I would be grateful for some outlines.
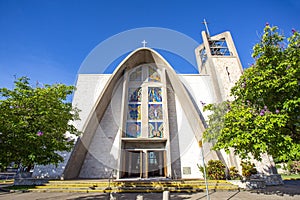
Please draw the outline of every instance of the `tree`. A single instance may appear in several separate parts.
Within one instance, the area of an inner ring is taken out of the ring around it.
[[[211,111],[211,113],[208,117],[209,125],[206,129],[203,135],[204,139],[204,141],[208,141],[213,143],[216,142],[216,141],[219,136],[221,131],[224,127],[225,114],[229,111],[230,107],[230,102],[228,101],[224,101],[224,102],[213,104],[209,104],[204,106],[204,111]]]
[[[300,88],[300,34],[294,30],[291,36],[286,41],[284,36],[278,32],[277,26],[272,27],[267,24],[265,28],[260,42],[254,46],[253,58],[255,59],[255,63],[246,70],[232,89],[231,93],[235,100],[230,103],[230,109],[224,113],[223,118],[224,122],[220,131],[216,133],[216,143],[213,149],[224,149],[228,151],[230,147],[234,147],[235,153],[245,158],[252,154],[256,159],[260,159],[260,154],[265,153],[271,155],[279,160],[300,159]]]
[[[14,82],[15,86],[13,90],[5,88],[0,89],[0,151],[0,166],[4,167],[13,162],[27,166],[29,170],[35,164],[56,164],[64,160],[58,153],[58,151],[70,151],[74,143],[73,137],[70,137],[70,134],[78,135],[79,133],[75,127],[69,122],[79,119],[77,109],[72,107],[71,103],[66,101],[67,96],[73,93],[74,87],[61,84],[47,85],[40,87],[33,88],[29,83],[29,78],[25,77],[21,77]]]

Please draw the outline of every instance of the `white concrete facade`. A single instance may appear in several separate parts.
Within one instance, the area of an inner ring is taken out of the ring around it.
[[[82,178],[110,178],[113,174],[117,179],[128,178],[164,178],[189,179],[202,177],[197,165],[203,165],[200,148],[197,143],[202,140],[202,134],[205,129],[208,112],[203,112],[203,105],[213,103],[230,100],[230,89],[239,78],[242,72],[242,68],[229,31],[210,38],[203,32],[203,43],[195,51],[200,74],[176,74],[172,67],[162,56],[152,49],[144,47],[134,51],[122,61],[112,74],[78,74],[75,93],[73,100],[73,105],[80,109],[80,121],[74,122],[76,126],[83,134],[78,140],[72,153],[65,156],[65,161],[59,172],[51,167],[38,167],[34,176],[63,177],[67,179]],[[235,166],[240,170],[240,159],[232,154],[227,155],[224,151],[217,152],[211,151],[212,144],[206,142],[203,146],[205,163],[212,159],[221,159],[228,167]],[[215,48],[219,41],[225,41],[228,52]],[[134,100],[130,100],[133,94],[130,88],[136,89],[141,97]],[[136,134],[133,138],[128,134],[130,125],[134,125]],[[152,91],[154,95],[160,94],[158,100],[151,100]],[[152,80],[152,74],[158,75],[159,80]],[[266,165],[272,165],[271,160],[266,160]],[[157,136],[150,135],[155,132],[160,134]],[[153,114],[149,111],[154,108]]]
[[[122,86],[120,83],[105,113],[104,117],[98,127],[94,135],[84,162],[80,170],[79,178],[104,178],[108,176],[111,171],[111,168],[118,169],[118,160],[120,152],[117,141],[120,137],[120,131],[112,126],[117,127],[121,127],[121,116],[119,116],[115,113],[121,113]],[[175,156],[181,159],[181,166],[180,170],[182,178],[199,178],[202,176],[196,164],[202,164],[198,142],[189,123],[189,119],[182,109],[184,103],[180,102],[175,93],[177,126],[179,143],[179,154]],[[103,74],[79,74],[77,82],[78,86],[74,96],[73,104],[81,110],[80,115],[81,120],[77,122],[77,127],[82,129],[83,126],[97,99],[111,75]],[[179,77],[181,81],[189,91],[190,95],[192,96],[197,107],[202,113],[203,109],[203,105],[200,102],[214,103],[215,99],[210,82],[211,82],[210,77],[206,75],[186,74],[187,75],[181,74]],[[189,168],[191,170],[190,174],[185,171]],[[204,115],[205,119],[208,116]],[[112,116],[114,112],[115,116]]]

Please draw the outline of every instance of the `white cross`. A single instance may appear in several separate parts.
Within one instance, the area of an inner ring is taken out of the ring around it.
[[[207,34],[209,37],[210,35],[207,24],[208,24],[204,18],[204,21],[202,23],[205,25]]]
[[[146,47],[147,42],[144,40],[141,42],[143,45],[143,47]]]

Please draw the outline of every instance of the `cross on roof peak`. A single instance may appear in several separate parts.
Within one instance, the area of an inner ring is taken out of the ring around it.
[[[144,40],[141,42],[143,45],[143,47],[146,47],[147,42]]]

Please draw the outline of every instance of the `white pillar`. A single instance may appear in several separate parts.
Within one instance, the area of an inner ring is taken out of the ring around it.
[[[170,198],[170,192],[168,191],[164,191],[163,194],[163,200],[169,200]]]

